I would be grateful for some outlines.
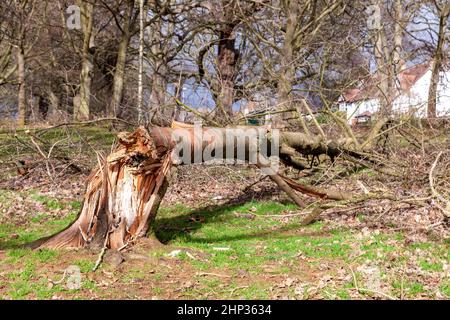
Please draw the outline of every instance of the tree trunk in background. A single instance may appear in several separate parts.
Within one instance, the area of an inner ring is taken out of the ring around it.
[[[439,82],[439,76],[442,66],[444,55],[444,44],[446,32],[447,24],[447,20],[449,16],[450,9],[450,5],[445,6],[440,14],[439,21],[438,40],[436,50],[433,58],[432,67],[432,72],[430,85],[428,95],[428,101],[427,116],[429,119],[436,118],[437,91]]]
[[[388,63],[389,60],[386,54],[387,44],[385,31],[380,27],[377,31],[376,35],[375,46],[375,58],[377,66],[377,73],[379,77],[379,90],[380,92],[379,97],[380,105],[382,116],[387,116],[391,113],[390,80],[391,74],[389,70],[390,69]],[[381,15],[380,18],[376,23],[377,25],[381,25]]]
[[[91,85],[93,74],[94,46],[93,23],[93,4],[86,1],[82,1],[81,6],[81,22],[84,35],[82,53],[82,67],[80,77],[80,102],[79,107],[74,106],[74,119],[80,121],[89,119],[90,113],[90,107]]]
[[[117,55],[117,59],[115,67],[113,83],[113,92],[111,102],[108,107],[107,114],[110,117],[115,117],[119,113],[119,108],[123,98],[123,94],[125,71],[126,62],[128,47],[131,35],[130,32],[130,21],[135,1],[133,0],[129,0],[127,3],[127,7],[126,12],[124,18],[124,23],[122,27],[122,32],[121,36]]]
[[[150,93],[149,102],[147,108],[142,107],[145,111],[145,120],[150,123],[154,122],[154,118],[159,118],[164,116],[164,107],[166,103],[167,82],[165,78],[168,73],[166,69],[165,52],[166,48],[163,47],[164,41],[162,21],[158,20],[152,25],[152,29],[148,33],[149,42],[151,45],[149,50],[145,52],[147,60],[151,61],[152,73],[150,77]],[[168,28],[170,28],[169,24]]]
[[[6,83],[10,80],[9,78],[16,72],[17,68],[17,64],[12,64],[11,66],[11,58],[13,45],[9,45],[5,52],[0,58],[0,85],[2,85]]]
[[[375,40],[374,43],[374,53],[377,66],[377,73],[379,77],[379,96],[381,112],[381,118],[390,116],[392,112],[392,104],[397,93],[396,89],[397,77],[403,67],[402,52],[403,48],[402,44],[404,32],[403,9],[401,0],[396,0],[395,5],[395,22],[392,49],[390,52],[390,46],[388,42],[387,31],[383,24],[382,12],[373,15],[374,23]],[[378,5],[381,9],[382,4]]]
[[[60,97],[52,90],[48,91],[49,103],[48,117],[51,119],[53,119],[57,115],[60,110],[60,103],[61,105]]]
[[[155,62],[154,64],[155,68],[155,72],[151,76],[151,83],[150,104],[153,111],[152,114],[162,114],[162,107],[165,103],[166,82],[162,75],[163,71],[165,68],[161,63]]]
[[[219,32],[218,54],[217,58],[218,72],[218,84],[220,87],[217,99],[218,107],[222,114],[222,118],[227,122],[232,115],[232,106],[234,101],[235,71],[238,56],[235,47],[235,36],[234,31],[235,25],[231,23],[225,25]]]
[[[26,123],[27,112],[26,99],[26,93],[25,70],[25,57],[24,50],[21,44],[17,50],[18,77],[19,86],[18,99],[18,118],[17,122],[18,126],[24,126]]]
[[[139,3],[139,58],[138,91],[138,122],[140,125],[143,121],[143,82],[143,72],[144,72],[143,68],[144,40],[144,21],[145,17],[144,12],[144,0],[140,0]]]
[[[396,0],[395,5],[395,21],[393,41],[393,50],[389,51],[390,46],[387,39],[386,30],[383,25],[382,12],[373,15],[373,28],[375,40],[374,41],[374,54],[377,66],[378,85],[380,109],[380,113],[378,118],[367,136],[365,144],[370,147],[376,142],[375,138],[387,122],[392,113],[393,102],[400,88],[397,81],[398,74],[402,71],[404,64],[402,57],[403,48],[402,44],[404,33],[404,22],[403,5],[401,0]],[[379,8],[384,7],[380,1]]]
[[[175,96],[178,100],[182,101],[184,100],[183,98],[184,82],[185,80],[181,78],[180,78],[178,83],[175,84]],[[171,117],[173,120],[174,121],[182,121],[180,120],[181,108],[177,105],[175,105],[173,109]]]
[[[394,47],[392,55],[392,63],[394,70],[394,77],[398,77],[399,73],[404,69],[404,61],[402,56],[403,48],[402,41],[403,43],[404,29],[404,18],[402,0],[396,0],[395,9],[396,18],[395,19],[396,21],[394,29]]]
[[[295,75],[295,65],[293,62],[293,48],[296,28],[298,21],[298,10],[299,4],[295,1],[290,1],[288,5],[285,8],[285,13],[287,17],[285,35],[284,35],[282,52],[280,64],[281,68],[277,87],[278,91],[278,105],[281,110],[287,109],[291,107],[291,96],[292,86]],[[285,122],[286,118],[292,116],[288,113],[281,113],[273,117],[273,123],[275,128],[282,128],[286,125]]]

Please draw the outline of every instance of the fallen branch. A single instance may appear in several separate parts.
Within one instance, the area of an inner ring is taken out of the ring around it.
[[[277,136],[275,132],[271,133],[265,128],[258,128],[260,134],[249,137],[242,145],[243,150],[239,150],[235,143],[242,134],[242,128],[237,128],[233,135],[228,131],[235,129],[207,128],[198,129],[188,125],[173,124],[177,129],[162,127],[139,127],[133,133],[119,132],[116,146],[106,159],[98,158],[99,165],[90,174],[81,212],[76,221],[64,230],[51,237],[37,241],[37,247],[57,248],[80,247],[88,246],[102,248],[94,269],[100,265],[107,248],[118,250],[145,235],[155,219],[159,205],[166,191],[171,170],[174,165],[186,165],[218,159],[248,162],[254,154],[251,147],[267,138],[267,143],[272,143],[271,139]],[[303,225],[313,221],[324,209],[375,198],[374,194],[366,194],[362,198],[339,190],[327,190],[302,184],[283,176],[273,170],[266,173],[298,206],[304,208],[305,203],[299,194],[303,194],[324,200],[334,200],[338,202],[321,204],[304,220]],[[324,141],[322,137],[311,137],[295,132],[283,132],[279,134],[282,141],[278,146],[286,145],[303,155],[327,155],[333,159],[344,151],[348,156],[368,160],[367,155],[345,149],[338,142]],[[172,152],[179,142],[174,132],[183,137],[183,156]],[[207,133],[209,140],[199,143],[197,133]],[[274,142],[262,157],[271,158],[272,146],[278,145]],[[262,169],[261,158],[257,157],[258,161],[254,164]],[[189,154],[194,155],[194,161],[189,157],[183,157]],[[367,161],[380,162],[374,157]],[[212,149],[209,154],[205,152],[206,148]],[[196,159],[195,154],[201,155],[200,159]]]
[[[103,259],[105,252],[106,254],[107,247],[108,237],[105,237],[105,241],[100,253],[92,270],[94,273],[100,265]]]
[[[231,278],[231,276],[227,275],[220,274],[214,273],[204,272],[200,272],[202,273],[196,273],[197,276],[214,276],[222,278]]]

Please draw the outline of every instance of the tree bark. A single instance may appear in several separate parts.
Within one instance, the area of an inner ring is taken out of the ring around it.
[[[143,70],[144,38],[144,0],[140,0],[139,3],[139,41],[139,63],[138,86],[138,124],[142,123],[143,113],[143,106],[142,108],[143,100]]]
[[[235,69],[237,61],[237,52],[235,48],[235,36],[234,32],[235,24],[226,24],[219,32],[219,38],[217,62],[218,66],[218,78],[220,89],[217,101],[219,109],[222,113],[222,117],[226,120],[230,119],[233,116],[232,107],[234,101]]]
[[[24,126],[26,123],[27,110],[26,99],[26,93],[25,70],[25,56],[23,46],[20,45],[17,50],[18,78],[19,85],[18,98],[18,118],[17,122],[19,126]]]
[[[106,159],[102,160],[101,166],[94,169],[88,181],[82,209],[76,221],[65,230],[49,238],[39,240],[31,246],[52,248],[101,247],[105,244],[108,248],[118,249],[145,235],[156,214],[160,202],[167,186],[167,177],[171,164],[171,159],[168,147],[165,143],[170,137],[171,130],[162,128],[153,129],[151,135],[145,128],[141,127],[132,134],[119,134],[118,140],[119,144],[112,154]]]
[[[61,103],[60,96],[53,91],[54,90],[49,90],[48,94],[49,100],[49,104],[48,117],[51,118],[55,117],[56,116],[58,111],[61,111],[60,108]]]
[[[402,44],[404,33],[404,18],[403,5],[401,0],[395,0],[394,34],[392,42],[393,50],[389,51],[389,46],[388,42],[387,31],[383,24],[381,11],[374,15],[374,30],[375,34],[374,49],[374,54],[377,66],[378,84],[378,99],[380,106],[379,116],[374,125],[370,131],[364,144],[371,146],[375,143],[374,138],[388,121],[392,113],[392,106],[395,98],[401,88],[396,85],[398,82],[398,75],[404,66],[402,55],[403,48]],[[378,1],[379,8],[382,8],[382,1]]]
[[[298,15],[299,3],[296,1],[289,1],[284,9],[287,17],[283,42],[282,52],[280,64],[280,73],[277,86],[278,92],[278,105],[282,110],[291,108],[291,93],[295,75],[295,66],[293,57],[294,49],[295,32],[298,22]],[[285,120],[293,115],[289,113],[280,113],[282,114],[275,115],[273,119],[273,125],[277,128],[281,128],[285,126]],[[300,113],[298,117],[303,117]]]
[[[81,6],[81,22],[84,35],[82,53],[82,64],[80,78],[80,102],[79,106],[74,106],[74,119],[78,121],[88,120],[90,115],[90,107],[91,85],[93,74],[94,46],[93,23],[93,4],[86,1],[82,1]]]
[[[122,28],[122,32],[119,44],[113,82],[113,92],[111,101],[108,107],[107,114],[108,117],[115,117],[118,113],[119,108],[123,98],[124,80],[125,74],[125,70],[128,47],[130,40],[131,36],[130,31],[130,21],[135,1],[133,0],[128,0],[127,3],[127,7]]]
[[[447,24],[447,20],[449,16],[450,9],[450,5],[447,4],[445,8],[442,9],[440,14],[439,21],[438,40],[435,53],[433,58],[432,67],[432,71],[431,80],[429,88],[428,97],[427,117],[430,119],[436,118],[437,90],[439,82],[439,75],[442,68],[442,64],[444,55],[444,44]]]
[[[382,117],[386,117],[390,115],[391,111],[390,82],[391,72],[389,71],[389,67],[388,63],[389,59],[388,55],[386,53],[387,42],[386,37],[385,30],[380,27],[379,28],[376,33],[375,48],[375,58],[377,65],[377,74],[379,78],[379,87],[380,95],[379,102],[380,100],[381,113]],[[377,21],[376,25],[381,27],[381,16],[376,16]]]
[[[166,104],[167,84],[168,67],[165,59],[166,55],[164,45],[163,26],[162,21],[158,20],[153,24],[152,30],[149,34],[150,49],[146,53],[146,60],[150,60],[153,71],[150,77],[150,99],[147,107],[141,106],[145,111],[145,117],[147,122],[159,122],[154,119],[160,118],[159,120],[165,117],[165,112],[164,108]]]
[[[403,5],[401,0],[396,0],[395,5],[395,16],[394,39],[394,48],[392,54],[392,65],[394,69],[394,76],[397,78],[400,73],[404,68],[404,61],[402,56],[403,50],[403,46],[402,41],[403,43],[404,27],[405,23],[404,22],[404,16]]]

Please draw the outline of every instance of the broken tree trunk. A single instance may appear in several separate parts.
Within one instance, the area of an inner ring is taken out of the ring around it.
[[[98,247],[106,246],[114,249],[118,249],[146,233],[151,222],[154,218],[167,186],[167,177],[172,161],[170,157],[170,129],[159,128],[152,131],[151,136],[146,129],[140,128],[131,134],[119,134],[118,145],[109,157],[101,160],[99,166],[93,171],[88,179],[87,189],[84,198],[82,209],[76,221],[66,229],[50,238],[39,241],[38,246],[52,248],[93,246]]]
[[[175,164],[188,164],[186,149],[182,150],[186,154],[181,154],[176,149],[182,139],[189,147],[190,155],[195,159],[200,150],[200,163],[214,159],[235,159],[249,162],[254,148],[262,136],[252,135],[244,136],[243,143],[239,149],[239,140],[246,131],[240,131],[234,136],[228,136],[227,129],[211,128],[200,129],[204,140],[199,140],[192,126],[176,124],[174,128],[163,128],[155,127],[148,129],[140,126],[134,133],[119,133],[116,146],[111,154],[105,159],[99,159],[99,166],[94,169],[89,177],[81,211],[76,221],[67,228],[55,235],[35,242],[31,247],[66,248],[87,247],[120,249],[146,234],[156,215],[160,203],[166,191],[171,166]],[[326,143],[320,139],[308,138],[300,133],[282,133],[279,146],[274,150],[282,153],[287,144],[290,154],[297,152],[304,155],[316,155],[325,154],[333,157],[343,152],[335,143]],[[341,200],[350,197],[344,193],[327,191],[302,185],[281,175],[276,171],[271,171],[268,175],[300,206],[304,205],[295,191],[319,198]],[[274,149],[272,145],[267,148],[262,158],[269,158]],[[267,162],[263,165],[257,160],[256,166],[267,167]],[[267,137],[272,134],[266,129],[257,129],[264,130]],[[240,127],[235,130],[246,130]]]

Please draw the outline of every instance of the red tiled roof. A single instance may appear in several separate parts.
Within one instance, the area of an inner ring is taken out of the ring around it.
[[[348,102],[356,101],[358,97],[362,90],[360,89],[354,88],[356,89],[349,89],[344,92],[343,95],[344,100]]]
[[[429,64],[425,63],[426,64],[417,65],[413,67],[406,69],[399,73],[398,77],[399,79],[401,90],[406,91],[410,90],[413,85],[429,70]]]

